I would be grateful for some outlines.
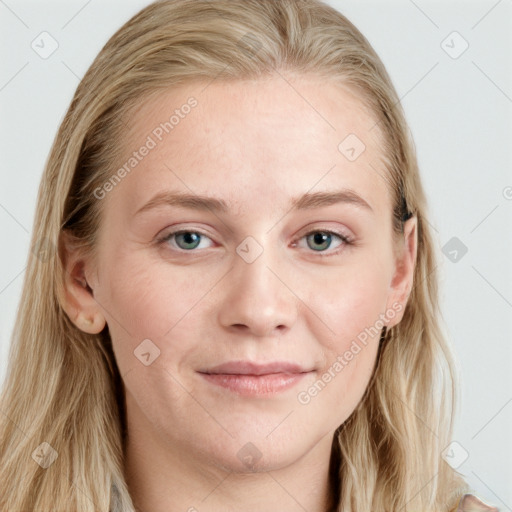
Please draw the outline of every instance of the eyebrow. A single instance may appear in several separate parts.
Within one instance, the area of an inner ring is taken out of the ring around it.
[[[229,212],[229,206],[224,200],[208,196],[180,192],[166,191],[157,194],[138,210],[134,215],[137,215],[155,208],[163,206],[173,206],[203,211],[207,211],[225,213]],[[327,192],[306,193],[299,197],[292,198],[291,203],[291,211],[297,211],[318,208],[340,203],[351,204],[369,211],[374,212],[369,203],[353,190],[344,189]]]

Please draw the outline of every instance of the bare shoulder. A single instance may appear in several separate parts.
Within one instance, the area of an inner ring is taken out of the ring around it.
[[[486,504],[473,494],[465,494],[461,499],[459,503],[458,507],[455,512],[499,512],[499,509],[493,506]]]

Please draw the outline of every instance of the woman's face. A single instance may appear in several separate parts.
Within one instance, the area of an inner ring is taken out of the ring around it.
[[[187,84],[150,98],[126,123],[129,130],[122,141],[124,157],[116,169],[126,166],[96,192],[103,209],[96,267],[86,266],[87,279],[112,338],[114,351],[125,387],[129,432],[143,431],[165,449],[235,471],[266,470],[284,467],[320,446],[330,448],[333,431],[348,418],[362,398],[374,368],[381,329],[399,322],[412,281],[412,263],[415,257],[414,220],[408,221],[403,251],[393,251],[391,200],[383,175],[378,126],[356,97],[338,86],[313,78],[274,76],[266,80]]]

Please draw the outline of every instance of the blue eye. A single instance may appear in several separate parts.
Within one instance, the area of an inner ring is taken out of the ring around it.
[[[309,232],[299,240],[306,239],[307,247],[321,257],[332,256],[339,254],[344,248],[343,247],[352,243],[348,237],[342,234],[326,230],[316,230]],[[192,251],[195,249],[204,249],[211,246],[202,246],[202,242],[212,241],[208,236],[200,232],[188,230],[180,230],[169,233],[158,241],[162,244],[168,244],[180,251]],[[326,251],[331,248],[334,238],[339,240],[338,245],[334,247],[334,250]],[[293,243],[294,248],[299,244]]]
[[[319,256],[330,256],[338,254],[343,248],[343,246],[350,244],[350,240],[344,235],[330,231],[317,230],[306,234],[303,238],[305,238],[307,242],[307,246],[314,251],[320,253]],[[333,236],[341,241],[335,248],[338,250],[331,251],[327,254],[321,254],[327,251],[325,250],[330,248],[333,240]]]
[[[199,246],[200,240],[200,235],[196,233],[192,232],[187,232],[183,233],[176,234],[176,241],[178,245],[181,248],[189,250],[190,249],[194,249]],[[186,247],[182,247],[179,242],[181,240]]]
[[[322,232],[314,232],[316,233],[308,234],[306,238],[308,242],[308,246],[316,251],[317,249],[310,244],[317,244],[323,246],[317,250],[328,249],[331,244],[332,240],[332,236],[330,233]]]
[[[161,241],[162,243],[169,242],[173,239],[176,246],[180,249],[188,251],[198,248],[200,246],[202,239],[209,239],[207,236],[199,232],[182,230],[180,231],[172,232],[165,236]]]

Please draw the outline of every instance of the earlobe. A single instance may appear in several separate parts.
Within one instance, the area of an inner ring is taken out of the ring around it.
[[[404,223],[403,235],[401,238],[401,245],[397,253],[395,263],[395,270],[390,287],[390,294],[388,298],[388,308],[392,308],[395,304],[401,304],[400,314],[395,316],[388,326],[391,327],[399,323],[403,316],[408,299],[414,284],[414,273],[416,264],[418,239],[417,241],[417,219],[414,215]]]
[[[87,317],[80,313],[74,322],[81,330],[90,334],[97,334],[103,330],[106,324],[105,317],[101,314],[96,313],[91,317]]]
[[[94,297],[94,292],[87,280],[86,275],[88,267],[88,260],[83,255],[79,248],[71,248],[70,239],[67,234],[63,231],[60,242],[60,252],[64,270],[64,297],[61,298],[61,305],[64,310],[72,322],[81,330],[90,334],[96,334],[102,331],[106,324],[106,320],[97,301]]]

